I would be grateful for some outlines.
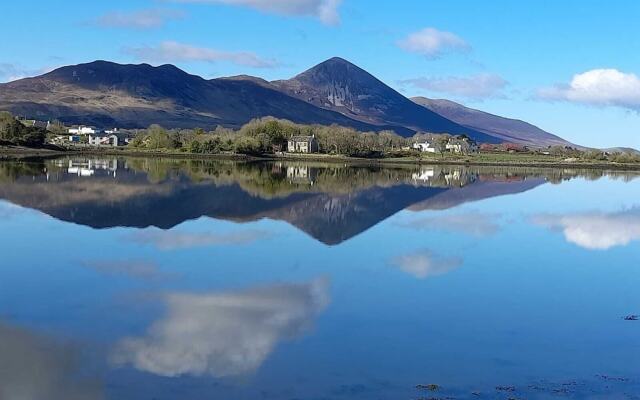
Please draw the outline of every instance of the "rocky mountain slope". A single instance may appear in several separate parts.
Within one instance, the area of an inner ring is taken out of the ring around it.
[[[410,100],[459,124],[485,133],[503,140],[503,141],[536,147],[542,147],[559,145],[562,146],[574,146],[573,144],[561,138],[524,121],[502,117],[478,110],[466,107],[458,103],[449,100],[439,99],[431,99],[423,97],[415,97]]]
[[[481,142],[496,142],[500,140],[472,128],[462,126],[442,116],[416,104],[382,82],[364,70],[341,58],[332,58],[304,72],[289,80],[275,81],[271,83],[281,90],[304,101],[325,109],[335,111],[354,119],[367,123],[377,125],[403,126],[416,131],[439,133],[466,134]]]
[[[571,144],[526,122],[504,118],[468,108],[453,102],[420,98],[408,99],[364,70],[341,58],[332,58],[288,80],[269,82],[263,79],[246,75],[208,80],[187,73],[172,65],[152,66],[147,64],[125,65],[102,61],[63,67],[43,75],[0,84],[0,108],[25,117],[43,120],[57,119],[69,124],[88,124],[100,127],[143,128],[155,122],[171,129],[200,127],[211,130],[218,125],[236,128],[255,118],[270,116],[306,124],[341,125],[364,131],[392,130],[403,136],[410,136],[417,132],[465,134],[482,143],[514,142],[539,147]]]
[[[136,65],[124,65],[103,61],[60,68],[42,76],[24,79],[0,85],[0,109],[39,119],[58,119],[69,123],[138,128],[158,123],[167,127],[200,127],[212,128],[218,125],[238,127],[254,118],[269,116],[288,119],[298,123],[339,124],[365,130],[376,129],[365,123],[350,119],[338,113],[319,108],[249,79],[220,79],[208,80],[189,74],[171,65],[155,67],[146,64]]]

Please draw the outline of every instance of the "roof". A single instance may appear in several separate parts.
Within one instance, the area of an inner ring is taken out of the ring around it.
[[[33,126],[33,127],[45,129],[48,127],[48,122],[40,121],[34,121]]]
[[[297,136],[293,136],[289,139],[290,141],[301,142],[309,142],[314,139],[316,139],[312,136],[303,136],[299,135]]]
[[[127,135],[123,133],[117,132],[113,133],[97,132],[92,134],[91,134],[88,136],[97,137],[102,137],[102,138],[106,137],[110,137],[114,136],[120,139],[123,139],[127,137]]]

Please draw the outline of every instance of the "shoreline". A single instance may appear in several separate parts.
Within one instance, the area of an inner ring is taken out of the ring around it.
[[[337,163],[364,166],[405,165],[435,165],[505,167],[558,168],[576,168],[625,171],[640,171],[640,164],[625,164],[610,162],[591,162],[585,161],[567,162],[559,160],[542,161],[518,160],[491,161],[483,160],[474,160],[472,155],[465,159],[451,159],[397,158],[382,158],[376,159],[352,157],[338,155],[308,154],[269,155],[255,156],[236,154],[201,154],[178,152],[133,151],[125,150],[96,149],[84,150],[68,150],[36,149],[20,147],[0,147],[0,160],[8,160],[38,158],[56,158],[68,156],[101,156],[163,158],[205,160],[229,160],[253,162],[266,161],[297,161]]]

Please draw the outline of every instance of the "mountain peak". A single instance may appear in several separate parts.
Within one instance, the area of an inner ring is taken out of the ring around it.
[[[156,97],[173,96],[190,88],[199,85],[204,79],[187,73],[175,66],[168,64],[157,66],[153,66],[145,63],[141,64],[121,64],[100,60],[92,62],[62,67],[43,75],[41,79],[61,84],[70,85],[76,88],[107,91],[121,91],[147,98]]]
[[[341,113],[347,117],[378,126],[382,129],[390,129],[398,131],[400,127],[414,131],[422,131],[458,134],[466,134],[479,141],[487,142],[496,141],[482,133],[461,126],[411,101],[363,69],[342,58],[334,57],[315,66],[289,80],[271,82],[274,86],[291,95],[316,106]]]
[[[272,82],[274,85],[294,96],[321,107],[331,109],[354,116],[363,112],[370,105],[362,103],[373,96],[384,98],[395,95],[395,91],[364,70],[352,63],[340,57],[333,57],[313,67],[289,80]]]
[[[343,58],[332,57],[289,80],[269,82],[253,76],[239,76],[206,80],[201,77],[189,74],[173,65],[122,64],[101,60],[59,68],[44,75],[0,84],[0,108],[22,115],[29,115],[43,120],[60,119],[64,122],[129,127],[139,127],[158,122],[169,127],[220,126],[238,127],[254,118],[269,116],[289,119],[295,122],[319,124],[338,124],[366,131],[392,130],[406,137],[418,132],[465,134],[480,142],[495,143],[522,138],[534,143],[558,143],[560,139],[520,121],[507,121],[448,101],[422,99],[424,104],[416,104],[366,71]],[[499,127],[488,123],[501,122]],[[489,121],[479,125],[478,120]]]
[[[343,65],[352,66],[356,66],[353,63],[343,58],[339,57],[332,57],[318,64],[316,67],[323,66],[339,66]]]
[[[161,73],[168,74],[166,73],[185,75],[189,75],[177,67],[170,64],[161,65],[156,67],[146,63],[138,64],[121,64],[113,62],[101,60],[97,60],[91,62],[61,67],[54,70],[44,75],[45,77],[54,78],[61,78],[68,77],[69,73],[76,82],[82,75],[98,77],[103,79],[111,77],[115,75],[135,75]]]
[[[354,82],[365,83],[370,83],[378,80],[367,72],[354,64],[340,57],[333,57],[319,64],[296,76],[293,80],[304,81],[316,84],[325,84],[329,83],[336,84],[353,84]]]

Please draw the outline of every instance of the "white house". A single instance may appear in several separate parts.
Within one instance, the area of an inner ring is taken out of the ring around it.
[[[474,153],[478,151],[479,147],[475,141],[464,136],[458,136],[449,139],[445,147],[446,150],[453,153],[464,154]]]
[[[310,136],[293,136],[288,139],[288,144],[287,149],[289,153],[317,153],[319,150],[319,145],[318,141],[314,135]]]
[[[436,151],[435,147],[433,147],[432,143],[426,142],[422,142],[418,143],[413,143],[412,148],[420,151],[423,152],[435,153]]]
[[[89,135],[97,133],[97,129],[93,127],[81,126],[80,126],[76,128],[70,128],[67,132],[71,135]]]
[[[450,142],[446,144],[446,150],[455,153],[462,153],[462,145],[459,143],[452,143]]]
[[[105,134],[98,133],[94,134],[90,134],[88,144],[95,146],[108,146],[117,147],[121,145],[125,145],[127,142],[127,140],[115,134]]]

